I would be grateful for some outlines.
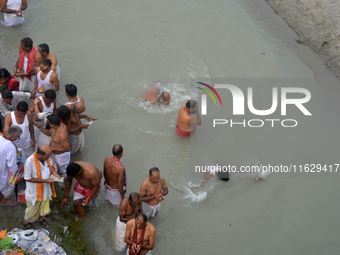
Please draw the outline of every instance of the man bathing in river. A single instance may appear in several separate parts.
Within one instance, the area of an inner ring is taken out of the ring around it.
[[[196,101],[194,100],[188,100],[186,104],[187,105],[184,105],[179,109],[177,122],[176,131],[180,136],[189,136],[193,133],[195,132],[196,126],[197,125],[201,125],[201,120],[200,116],[198,112],[198,105]],[[193,117],[192,114],[196,114],[196,118]]]
[[[140,197],[138,193],[134,192],[129,195],[129,198],[124,198],[121,203],[119,207],[119,216],[117,217],[116,224],[116,249],[119,251],[124,251],[126,244],[124,241],[126,229],[126,224],[129,220],[134,219],[135,215],[138,213],[142,212],[142,205]]]
[[[71,188],[73,177],[76,181],[74,188],[73,203],[77,212],[82,218],[86,218],[85,207],[95,205],[97,196],[99,195],[102,179],[102,173],[94,164],[82,161],[76,161],[76,162],[69,164],[67,168],[67,176],[65,186],[65,190],[64,197],[61,203],[61,207],[66,206],[68,199],[69,192]]]
[[[156,103],[160,104],[169,105],[171,97],[169,93],[163,90],[163,89],[159,82],[158,82],[156,87],[151,88],[145,91],[142,95],[142,96],[146,101],[150,101],[152,104],[156,104]]]
[[[105,199],[110,201],[114,205],[119,206],[124,197],[126,190],[127,183],[125,167],[123,165],[120,160],[123,155],[123,147],[119,144],[114,145],[112,150],[113,156],[112,158],[106,157],[104,164],[105,189]]]
[[[151,255],[151,250],[154,248],[156,231],[155,227],[147,221],[147,216],[143,213],[137,213],[134,219],[127,222],[126,228],[125,241],[129,246],[126,255]]]
[[[154,167],[149,170],[149,177],[142,182],[140,189],[140,195],[142,202],[143,211],[147,216],[147,218],[151,217],[155,217],[158,213],[160,211],[161,203],[164,199],[164,196],[168,194],[168,189],[165,182],[164,178],[160,176],[159,169],[156,167]]]

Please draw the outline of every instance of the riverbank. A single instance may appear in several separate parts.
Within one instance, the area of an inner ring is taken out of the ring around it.
[[[315,0],[266,0],[278,15],[280,15],[295,31],[299,36],[299,40],[297,42],[309,46],[314,52],[318,54],[328,68],[340,79],[340,53],[339,49],[340,43],[340,4],[338,1],[328,0],[319,1]]]

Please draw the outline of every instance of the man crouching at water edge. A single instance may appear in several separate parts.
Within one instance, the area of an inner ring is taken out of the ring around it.
[[[119,251],[124,251],[126,244],[124,240],[126,231],[126,224],[129,220],[134,219],[136,214],[142,212],[142,206],[140,197],[138,193],[137,192],[134,192],[130,193],[129,198],[124,198],[121,203],[119,209],[119,216],[117,217],[116,224],[116,249]]]
[[[26,186],[25,195],[27,208],[25,212],[24,220],[22,222],[26,229],[34,229],[31,223],[36,222],[42,225],[44,227],[48,229],[49,225],[43,217],[50,213],[50,203],[49,205],[50,198],[56,197],[56,193],[54,189],[54,180],[50,177],[53,175],[60,179],[60,176],[56,173],[57,167],[51,157],[52,153],[52,149],[47,145],[43,145],[38,148],[36,152],[28,158],[25,164],[24,178],[26,181]]]
[[[164,178],[160,176],[159,169],[156,167],[154,167],[149,170],[149,178],[145,179],[142,183],[140,189],[140,196],[142,201],[142,205],[143,211],[147,216],[147,218],[151,217],[155,217],[158,213],[160,211],[161,203],[164,199],[164,196],[168,194],[168,189],[165,182]]]
[[[177,122],[176,131],[180,136],[189,136],[195,132],[196,126],[197,125],[201,125],[201,120],[200,116],[198,112],[198,105],[196,101],[194,100],[188,100],[186,104],[187,105],[184,105],[179,109]],[[196,114],[196,118],[193,117],[192,114]]]
[[[124,198],[126,192],[127,180],[126,175],[126,171],[124,166],[120,160],[123,155],[123,147],[119,144],[114,145],[112,150],[113,156],[112,158],[106,157],[104,164],[105,189],[105,199],[110,201],[114,205],[119,206],[121,202]]]
[[[73,203],[77,212],[82,218],[86,218],[85,208],[88,204],[90,206],[95,205],[96,199],[100,191],[101,184],[102,180],[102,173],[94,164],[82,161],[76,161],[76,162],[69,164],[67,168],[67,176],[65,185],[65,189],[64,198],[61,203],[61,207],[66,206],[68,199],[69,192],[71,188],[73,177],[76,181],[74,188]]]
[[[151,255],[151,251],[154,247],[155,242],[156,230],[152,224],[147,221],[147,216],[143,213],[137,213],[134,219],[128,221],[126,228],[125,241],[129,246],[126,255]]]

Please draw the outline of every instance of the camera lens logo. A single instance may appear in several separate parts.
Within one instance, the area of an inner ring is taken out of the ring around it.
[[[202,107],[201,111],[202,115],[206,115],[207,113],[207,96],[206,94],[202,94],[201,97],[202,103]],[[214,92],[214,93],[217,97],[218,98],[221,105],[222,107],[222,102],[220,97],[216,90],[211,86],[207,84],[200,82],[195,82],[197,83],[205,86],[210,89],[210,90]],[[213,100],[215,104],[216,105],[217,105],[216,101],[214,97],[210,91],[206,89],[199,87],[195,87],[202,90],[206,92]]]

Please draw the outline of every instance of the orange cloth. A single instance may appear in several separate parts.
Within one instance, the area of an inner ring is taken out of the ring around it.
[[[43,199],[44,183],[36,183],[36,189],[37,201],[42,201]],[[36,156],[37,152],[36,151],[33,155],[36,169],[37,171],[37,179],[42,179],[42,178],[39,161]],[[52,197],[56,197],[56,193],[54,187],[54,183],[51,183]],[[51,175],[53,171],[52,168],[52,167],[49,161],[50,160],[46,160],[50,170]]]
[[[6,237],[7,229],[3,230],[1,230],[0,233],[0,240],[1,240]]]

